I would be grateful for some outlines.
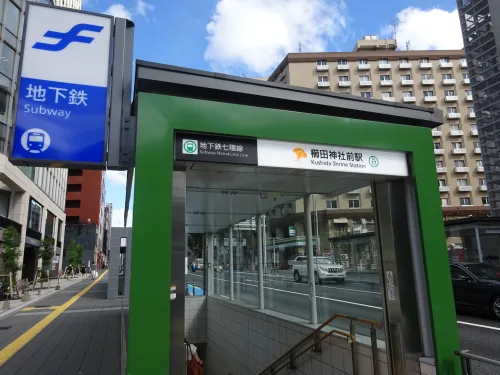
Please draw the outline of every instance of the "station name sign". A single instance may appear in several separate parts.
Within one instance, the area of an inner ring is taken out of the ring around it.
[[[182,161],[191,161],[249,165],[266,167],[283,168],[369,174],[392,176],[408,176],[407,158],[405,152],[399,152],[329,145],[311,144],[277,141],[263,139],[245,138],[215,135],[207,135],[200,133],[176,133],[175,148],[175,160]]]
[[[179,161],[206,162],[247,165],[257,166],[257,139],[251,138],[224,136],[199,133],[183,133],[177,132],[175,140],[175,160]]]

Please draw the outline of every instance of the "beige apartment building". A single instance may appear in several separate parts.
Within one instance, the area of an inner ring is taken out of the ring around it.
[[[444,218],[448,219],[478,215],[482,216],[489,215],[488,199],[469,77],[463,50],[397,51],[396,40],[379,40],[374,37],[366,37],[355,44],[354,52],[300,53],[289,53],[267,80],[269,81],[354,95],[393,102],[440,108],[444,112],[443,125],[432,132],[433,136],[439,187]],[[339,197],[323,197],[318,204],[318,210],[332,210],[367,209],[371,208],[370,188],[366,187],[357,194],[351,194]]]

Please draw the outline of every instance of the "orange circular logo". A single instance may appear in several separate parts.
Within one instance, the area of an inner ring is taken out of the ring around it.
[[[303,159],[307,158],[307,153],[301,148],[296,148],[292,151],[296,154],[296,161],[301,161],[299,160]]]

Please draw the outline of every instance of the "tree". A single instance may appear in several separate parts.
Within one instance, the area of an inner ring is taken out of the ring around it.
[[[75,239],[71,239],[71,241],[67,249],[68,260],[68,264],[72,266],[75,271],[76,271],[78,263],[79,251],[78,247],[80,246],[76,241]]]
[[[19,245],[20,247],[20,237],[18,231],[12,226],[10,226],[4,230],[3,235],[3,241],[2,248],[3,250],[1,254],[4,270],[7,273],[12,273],[13,283],[15,283],[17,271],[21,270],[21,266],[19,262],[20,252]]]
[[[41,259],[42,263],[41,276],[41,286],[43,289],[43,282],[46,277],[48,281],[49,276],[47,268],[49,267],[51,262],[54,257],[54,246],[53,248],[54,240],[51,238],[46,236],[41,242],[40,246],[37,252],[37,259]]]
[[[84,249],[82,245],[81,244],[77,244],[77,267],[83,263],[83,251]]]

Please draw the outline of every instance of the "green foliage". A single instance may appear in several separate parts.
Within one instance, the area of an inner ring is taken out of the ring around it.
[[[3,235],[2,253],[1,253],[4,269],[6,273],[12,272],[14,281],[16,278],[15,273],[21,269],[20,262],[19,264],[20,251],[19,247],[20,243],[20,237],[17,231],[13,226],[10,226],[4,230]]]
[[[72,239],[67,249],[68,259],[68,263],[76,270],[78,269],[83,260],[83,247],[82,245],[77,243],[76,240]]]
[[[37,253],[38,259],[42,259],[42,271],[49,266],[50,266],[51,261],[54,257],[54,246],[53,248],[54,241],[53,239],[49,237],[45,237],[41,242],[40,248],[39,248]]]

